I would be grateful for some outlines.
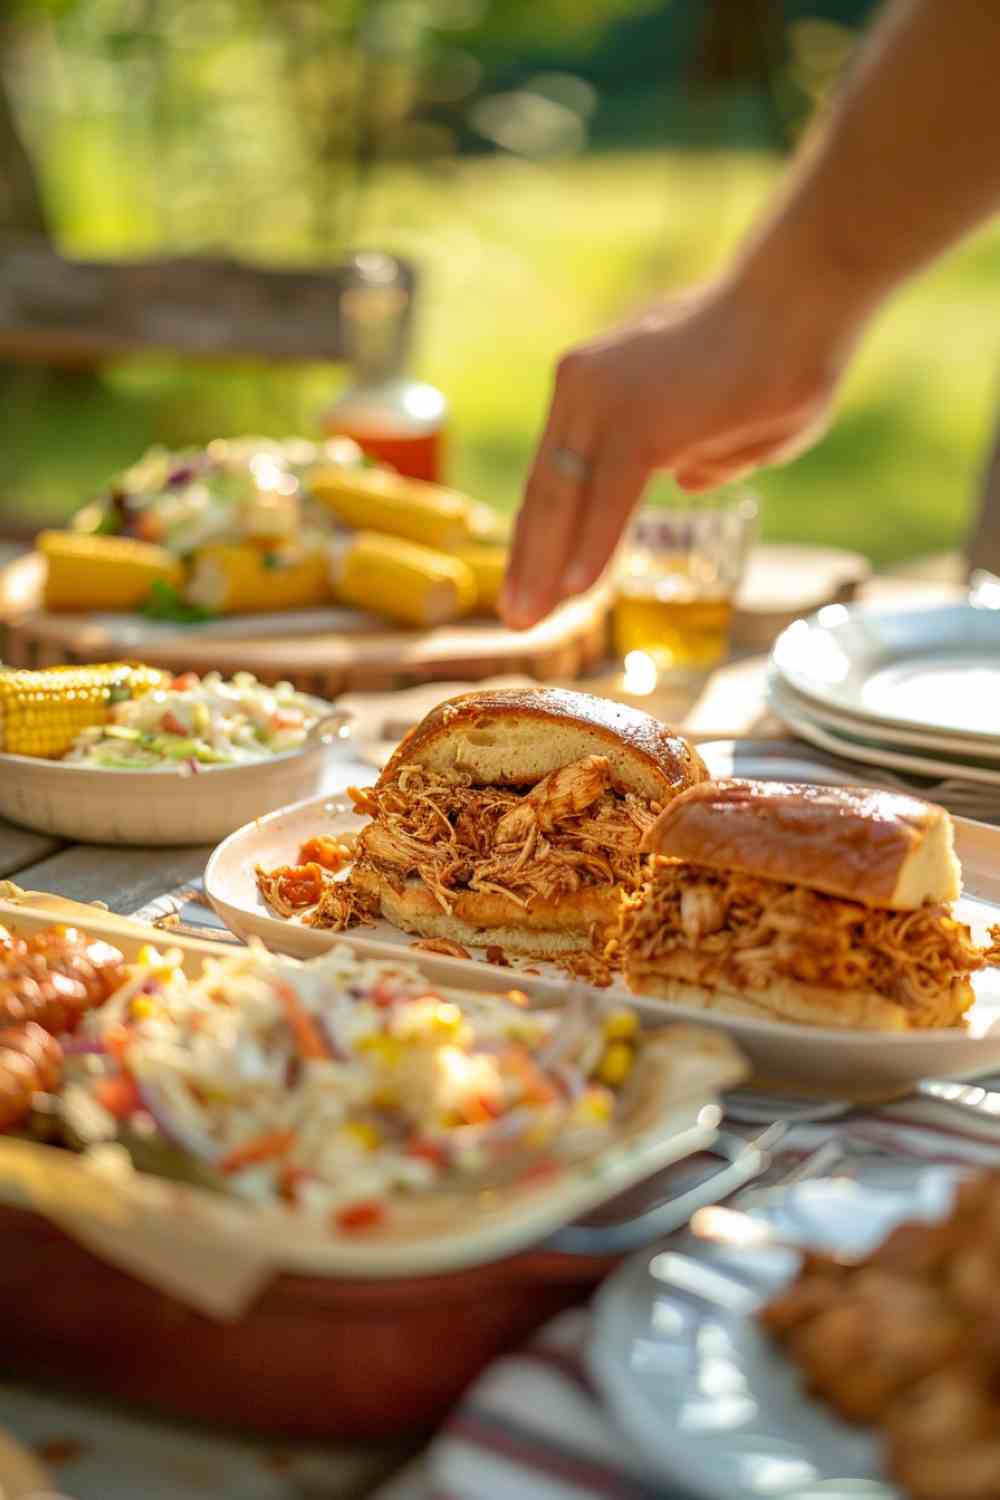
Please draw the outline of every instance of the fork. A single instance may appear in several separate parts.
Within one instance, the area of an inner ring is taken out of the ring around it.
[[[756,1124],[777,1121],[792,1125],[836,1120],[863,1106],[849,1100],[830,1098],[811,1099],[754,1090],[734,1090],[724,1096],[725,1115],[733,1121]],[[1000,1125],[1000,1091],[989,1086],[995,1079],[966,1083],[955,1080],[922,1079],[916,1082],[906,1097],[924,1098],[965,1117]]]

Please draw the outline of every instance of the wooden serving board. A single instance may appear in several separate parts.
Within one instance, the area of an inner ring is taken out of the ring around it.
[[[125,658],[138,659],[175,671],[250,671],[263,681],[291,680],[301,689],[329,697],[347,691],[383,691],[451,677],[472,681],[514,673],[540,679],[574,679],[594,670],[606,655],[610,590],[604,586],[565,604],[532,630],[514,633],[494,620],[472,620],[422,631],[392,630],[376,618],[348,610],[311,611],[304,616],[230,618],[212,626],[155,626],[137,616],[50,614],[41,609],[44,563],[37,554],[28,554],[0,570],[0,657],[9,665],[32,667]]]

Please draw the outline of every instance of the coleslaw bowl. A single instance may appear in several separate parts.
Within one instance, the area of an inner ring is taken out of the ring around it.
[[[25,828],[81,842],[124,845],[176,846],[209,844],[225,838],[247,822],[305,796],[321,794],[334,763],[349,751],[351,728],[348,716],[323,719],[300,749],[282,752],[250,764],[201,766],[196,772],[184,772],[177,765],[137,770],[120,770],[0,752],[0,815]]]
[[[252,1204],[131,1168],[110,1173],[83,1157],[29,1140],[0,1138],[0,1229],[5,1243],[0,1305],[7,1363],[38,1378],[82,1382],[103,1392],[197,1419],[304,1437],[372,1437],[416,1431],[434,1422],[482,1367],[560,1309],[585,1296],[628,1247],[654,1238],[690,1212],[692,1192],[726,1191],[761,1167],[744,1142],[717,1147],[718,1093],[744,1075],[744,1061],[727,1040],[684,1027],[649,1038],[636,1063],[636,1090],[621,1118],[595,1152],[539,1179],[528,1173],[482,1191],[473,1186],[432,1193],[382,1233],[350,1234],[311,1223],[288,1207]],[[26,935],[55,922],[68,922],[119,947],[129,959],[163,933],[73,903],[0,887],[0,923]],[[713,1149],[731,1164],[678,1196],[657,1175]],[[459,998],[448,963],[424,953],[407,958],[446,997]],[[612,1216],[605,1242],[590,1228],[582,1248],[565,1238],[565,1225],[595,1215]],[[177,938],[184,969],[195,975],[216,944]],[[501,993],[510,981],[493,972],[470,988]],[[552,1004],[555,985],[540,980],[533,1003]]]

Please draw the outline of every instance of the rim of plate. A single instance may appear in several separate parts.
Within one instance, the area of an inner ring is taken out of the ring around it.
[[[857,716],[842,708],[835,709],[808,697],[783,676],[772,662],[767,670],[767,691],[777,707],[799,711],[836,733],[872,738],[877,734],[888,747],[911,747],[917,750],[952,752],[981,761],[994,761],[1000,770],[1000,735],[989,742],[994,748],[946,732],[898,727],[888,720],[873,721]]]
[[[1000,797],[1000,764],[994,769],[912,755],[902,750],[867,744],[841,734],[820,720],[797,708],[774,701],[780,716],[788,721],[797,732],[814,745],[844,759],[860,762],[865,765],[887,768],[939,781],[953,779],[997,789]]]
[[[809,676],[793,663],[788,663],[789,641],[802,636],[802,626],[829,637],[847,628],[866,624],[909,623],[962,616],[990,621],[995,627],[1000,650],[1000,611],[964,603],[930,605],[917,609],[892,609],[864,604],[827,606],[787,626],[776,639],[770,655],[770,666],[782,680],[805,698],[829,708],[845,712],[874,725],[884,725],[906,730],[939,730],[957,737],[996,744],[999,736],[990,730],[953,728],[877,713],[852,702],[850,706],[824,682]],[[895,655],[881,665],[904,660],[903,656]],[[836,612],[836,618],[829,619],[830,612]]]
[[[103,777],[121,775],[133,780],[139,775],[185,775],[182,769],[186,762],[156,767],[138,767],[131,769],[120,767],[104,767],[37,756],[29,756],[0,750],[0,764],[6,763],[38,769],[43,767],[61,772],[80,772],[99,775]],[[297,758],[316,750],[329,750],[333,747],[321,743],[317,745],[304,745],[296,749],[280,751],[256,761],[227,764],[199,764],[199,774],[240,771],[257,771],[263,767]]]

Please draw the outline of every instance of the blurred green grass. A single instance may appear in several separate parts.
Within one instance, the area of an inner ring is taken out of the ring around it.
[[[546,166],[499,158],[464,159],[435,175],[398,171],[379,174],[362,205],[357,243],[375,243],[416,257],[424,274],[417,368],[445,389],[453,405],[452,481],[508,510],[513,508],[546,403],[553,363],[561,351],[659,292],[686,286],[718,265],[762,202],[780,169],[774,158],[751,152],[649,151],[600,155]],[[850,545],[883,564],[961,544],[995,412],[996,343],[992,307],[1000,280],[1000,227],[983,232],[897,297],[866,342],[844,388],[838,420],[820,445],[788,468],[759,476],[767,538]],[[316,431],[320,412],[344,378],[333,367],[200,366],[160,357],[121,363],[92,380],[31,374],[4,395],[6,446],[0,495],[0,525],[58,522],[149,442],[188,443],[226,433]],[[127,160],[78,130],[57,143],[46,173],[65,248],[80,253],[136,252],[155,243],[143,183],[150,164],[134,153]],[[291,192],[285,204],[274,184],[236,251],[288,263],[312,258]],[[93,193],[96,179],[112,174],[114,192]]]

